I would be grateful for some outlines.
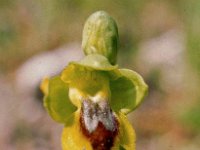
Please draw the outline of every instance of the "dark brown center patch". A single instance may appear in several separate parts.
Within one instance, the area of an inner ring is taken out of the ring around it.
[[[118,133],[118,128],[119,124],[117,120],[113,114],[112,113],[114,128],[111,130],[107,129],[104,124],[100,121],[98,123],[97,127],[91,132],[89,132],[86,126],[84,121],[84,117],[83,112],[84,112],[83,108],[82,108],[80,120],[81,129],[83,134],[89,139],[94,150],[110,150],[114,143],[114,141]]]

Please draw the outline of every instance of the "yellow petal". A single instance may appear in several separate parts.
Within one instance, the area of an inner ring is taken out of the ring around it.
[[[69,119],[69,121],[66,125],[63,130],[62,137],[62,149],[65,150],[93,150],[89,141],[82,133],[81,131],[80,124],[79,119],[80,121],[80,110],[79,110],[73,115],[75,116],[71,119]]]
[[[48,90],[49,78],[47,77],[45,77],[42,81],[40,85],[40,88],[42,92],[46,95],[48,95]]]
[[[119,125],[120,123],[119,132],[119,138],[118,136],[115,142],[114,147],[113,146],[112,150],[120,150],[120,146],[124,148],[126,150],[135,150],[135,143],[136,137],[135,132],[132,126],[125,115],[123,113],[119,113]]]

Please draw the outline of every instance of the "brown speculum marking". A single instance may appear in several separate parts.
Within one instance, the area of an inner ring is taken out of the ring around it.
[[[118,128],[119,124],[111,109],[110,108],[108,103],[106,102],[108,101],[102,101],[98,103],[95,103],[88,100],[84,100],[82,104],[81,114],[80,121],[81,129],[84,135],[89,139],[94,150],[110,150],[114,143],[115,137],[117,136],[118,132]]]

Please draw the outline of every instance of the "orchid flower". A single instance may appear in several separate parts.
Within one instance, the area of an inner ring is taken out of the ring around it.
[[[85,24],[83,32],[83,40],[82,47],[86,56],[80,62],[70,62],[59,75],[51,78],[45,78],[41,84],[41,88],[45,95],[44,98],[44,106],[51,117],[57,122],[64,124],[64,127],[62,135],[62,146],[63,150],[135,150],[135,142],[136,138],[134,130],[132,126],[128,120],[126,115],[138,107],[143,100],[147,92],[148,88],[143,79],[138,73],[128,69],[119,69],[116,63],[117,58],[118,38],[118,30],[115,22],[105,11],[98,11],[89,17]]]

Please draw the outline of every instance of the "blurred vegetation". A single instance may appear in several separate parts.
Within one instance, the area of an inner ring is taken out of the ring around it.
[[[200,136],[200,99],[200,95],[198,91],[200,82],[199,78],[200,76],[200,0],[114,0],[110,1],[104,0],[86,0],[82,1],[78,0],[37,0],[33,1],[29,0],[0,0],[0,75],[6,75],[15,71],[18,66],[37,53],[44,51],[50,51],[67,43],[76,42],[81,43],[81,39],[83,24],[88,16],[92,13],[98,10],[105,10],[115,19],[118,25],[120,41],[119,58],[119,64],[141,72],[150,86],[150,91],[149,96],[137,114],[134,116],[137,120],[138,124],[136,127],[139,133],[139,137],[149,137],[153,134],[166,132],[175,126],[181,128],[181,132],[185,134],[191,133],[197,136]],[[139,62],[138,58],[141,43],[160,36],[172,29],[180,30],[183,34],[185,48],[183,62],[187,69],[185,72],[186,77],[179,88],[169,88],[163,87],[163,76],[170,76],[162,72],[162,66],[156,68],[152,68],[147,74],[143,73],[150,68],[144,66],[144,70],[139,67],[144,65]],[[175,111],[175,116],[173,113],[170,117],[166,112]],[[149,122],[152,126],[144,124],[144,121]],[[148,116],[149,113],[151,118],[142,118]],[[166,125],[167,122],[171,125]]]

